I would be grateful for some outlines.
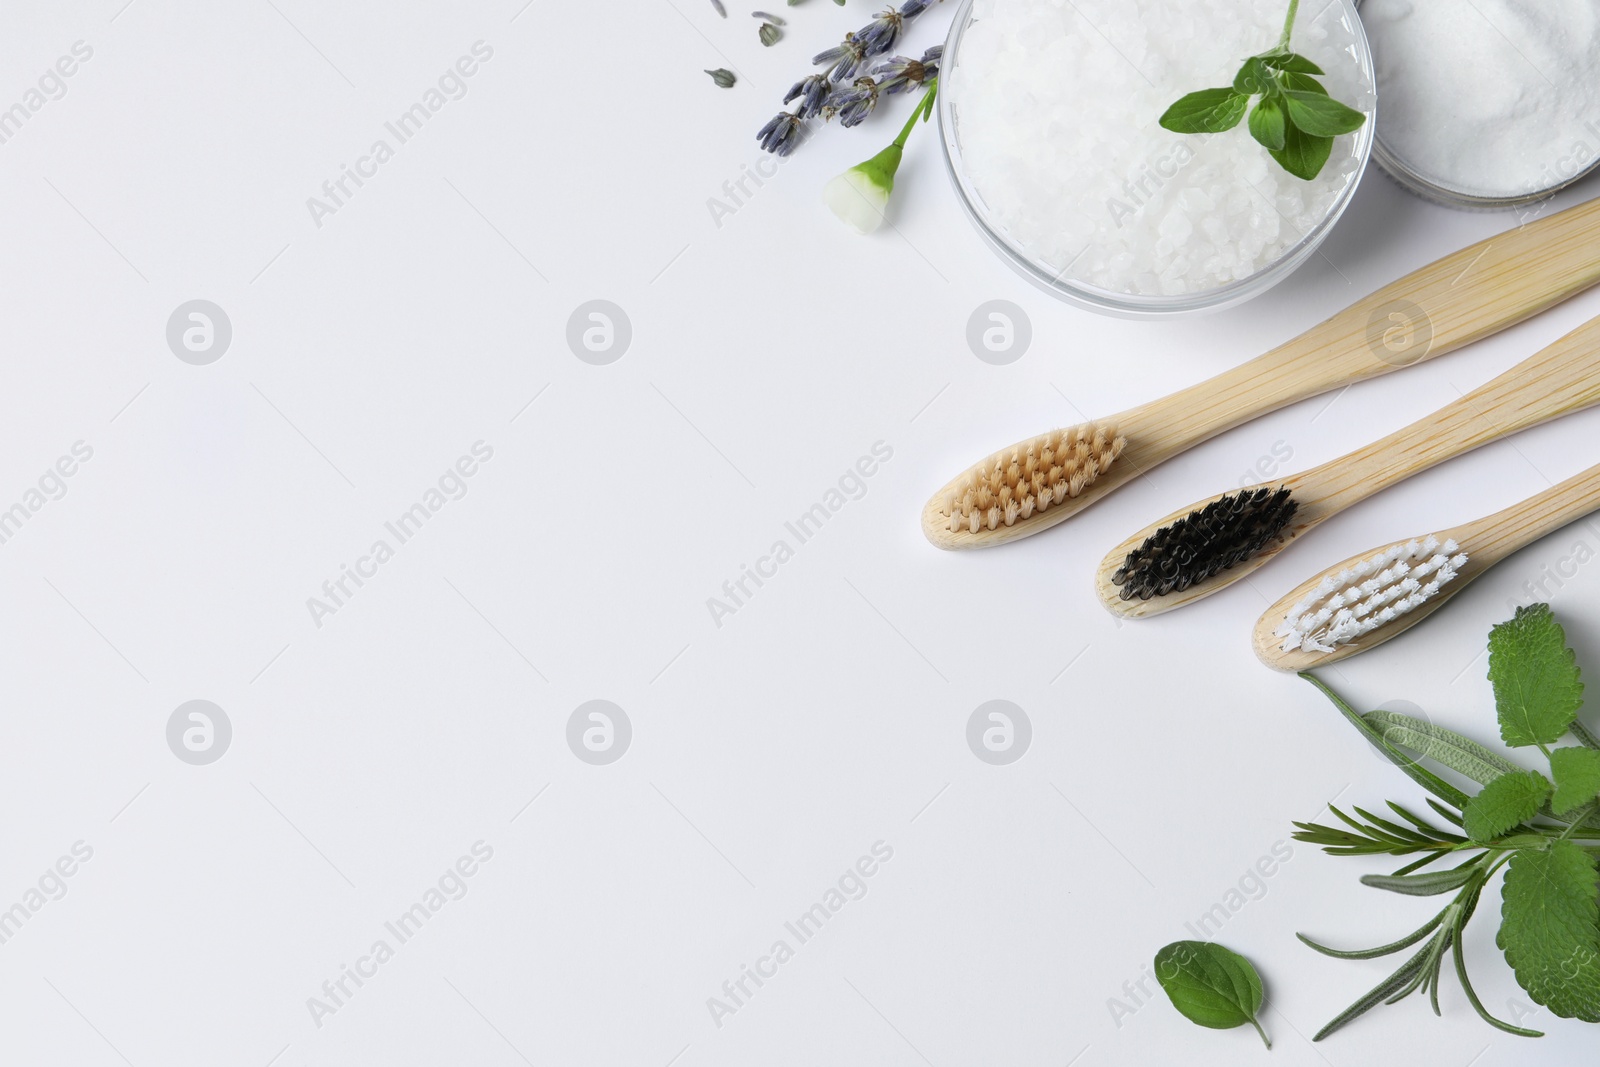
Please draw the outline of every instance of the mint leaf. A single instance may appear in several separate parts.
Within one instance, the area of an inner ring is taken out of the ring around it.
[[[1216,88],[1193,92],[1181,98],[1167,109],[1158,122],[1163,128],[1179,133],[1203,133],[1224,131],[1236,126],[1243,117],[1248,103],[1248,97],[1239,94],[1230,88]]]
[[[1330,157],[1333,138],[1314,136],[1305,132],[1291,122],[1285,128],[1285,146],[1278,150],[1268,150],[1273,158],[1287,171],[1293,175],[1307,181],[1314,179]]]
[[[1199,1025],[1216,1029],[1229,1029],[1248,1023],[1254,1026],[1269,1049],[1272,1045],[1255,1017],[1263,1002],[1263,987],[1256,969],[1242,956],[1215,943],[1196,941],[1180,941],[1168,945],[1157,952],[1154,963],[1158,981],[1179,1013]]]
[[[1285,144],[1285,117],[1282,108],[1270,95],[1261,99],[1250,114],[1248,128],[1253,138],[1269,150],[1281,150]]]
[[[1518,609],[1513,619],[1494,627],[1489,638],[1489,678],[1493,686],[1502,738],[1511,747],[1553,743],[1567,731],[1582,703],[1583,686],[1573,651],[1567,647],[1564,632],[1546,603]]]
[[[1324,75],[1324,71],[1314,63],[1302,55],[1290,52],[1266,55],[1259,58],[1265,65],[1283,71],[1314,75]]]
[[[1550,802],[1552,810],[1558,814],[1572,811],[1595,800],[1600,793],[1600,751],[1587,748],[1570,747],[1557,749],[1550,753],[1550,764],[1556,788]]]
[[[1502,889],[1502,926],[1496,938],[1523,989],[1537,1002],[1558,1016],[1600,1022],[1600,879],[1594,857],[1569,841],[1555,841],[1547,851],[1519,850],[1509,862]]]
[[[1473,842],[1487,842],[1533,817],[1551,794],[1551,783],[1535,770],[1500,775],[1469,800],[1462,812],[1464,829]]]
[[[1365,115],[1323,94],[1296,90],[1288,90],[1283,93],[1290,121],[1307,133],[1319,137],[1331,137],[1353,132],[1365,122]]]

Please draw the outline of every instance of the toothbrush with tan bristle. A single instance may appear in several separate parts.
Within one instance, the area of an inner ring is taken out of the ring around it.
[[[922,514],[923,531],[934,545],[948,549],[987,547],[1029,536],[1067,519],[1149,469],[1225,431],[1300,400],[1436,357],[1506,328],[1600,282],[1600,199],[1595,199],[1480,242],[1419,269],[1359,301],[1300,336],[1236,368],[1194,386],[1104,420],[1031,438],[994,454],[946,484],[930,498]]]
[[[1300,585],[1263,613],[1252,634],[1256,655],[1268,666],[1281,671],[1300,671],[1337,662],[1392,640],[1440,609],[1473,581],[1513,553],[1600,508],[1600,466],[1596,466],[1513,506],[1478,520],[1346,560]]]
[[[1417,422],[1364,447],[1309,470],[1268,483],[1210,497],[1178,511],[1134,534],[1105,557],[1096,575],[1097,592],[1110,611],[1124,617],[1147,617],[1190,604],[1241,580],[1271,560],[1290,542],[1334,515],[1414,475],[1498,439],[1600,403],[1600,317],[1582,325],[1503,374]]]

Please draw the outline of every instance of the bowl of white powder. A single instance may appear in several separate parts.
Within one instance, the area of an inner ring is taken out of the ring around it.
[[[1413,192],[1450,205],[1477,208],[1512,207],[1538,200],[1596,170],[1600,161],[1600,6],[1594,0],[1363,0],[1360,13],[1370,38],[1383,105],[1373,155],[1382,168]]]
[[[963,0],[954,17],[943,60],[937,106],[946,158],[961,203],[987,242],[1027,279],[1065,300],[1111,314],[1146,317],[1229,307],[1267,290],[1311,256],[1348,205],[1372,151],[1376,93],[1371,53],[1351,0],[1311,0],[1302,4],[1291,46],[1322,68],[1328,94],[1369,117],[1356,132],[1336,138],[1327,165],[1309,182],[1285,172],[1242,124],[1221,133],[1194,135],[1169,132],[1157,122],[1171,103],[1194,90],[1229,85],[1244,59],[1272,48],[1282,30],[1288,0]]]

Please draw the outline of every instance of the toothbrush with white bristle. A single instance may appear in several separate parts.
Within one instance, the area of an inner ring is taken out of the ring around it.
[[[1516,551],[1557,530],[1600,509],[1600,466],[1596,466],[1516,505],[1476,521],[1357,556],[1306,581],[1267,610],[1256,624],[1253,640],[1257,657],[1274,669],[1295,672],[1336,662],[1389,641],[1438,610],[1472,581]]]

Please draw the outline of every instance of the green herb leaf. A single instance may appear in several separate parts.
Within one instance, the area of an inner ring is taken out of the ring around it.
[[[1518,609],[1513,619],[1494,627],[1489,638],[1489,678],[1493,686],[1502,737],[1509,746],[1552,744],[1567,731],[1582,703],[1583,686],[1573,651],[1567,647],[1564,631],[1546,603]]]
[[[1569,841],[1555,841],[1547,851],[1520,850],[1512,856],[1504,880],[1502,894],[1502,924],[1497,940],[1522,987],[1535,1002],[1561,1017],[1600,1022],[1600,879],[1594,857]]]
[[[1249,99],[1236,93],[1230,88],[1217,88],[1193,92],[1179,99],[1165,111],[1158,122],[1163,128],[1180,133],[1196,133],[1219,132],[1235,127],[1244,115]]]
[[[1390,744],[1415,751],[1421,755],[1432,759],[1481,785],[1486,785],[1503,774],[1519,772],[1524,769],[1495,753],[1463,736],[1428,722],[1398,713],[1379,710],[1367,713],[1363,716]]]
[[[1276,79],[1273,73],[1263,62],[1262,57],[1253,57],[1244,63],[1236,75],[1232,86],[1235,92],[1245,96],[1252,96],[1268,92],[1276,87]]]
[[[1324,96],[1328,95],[1326,90],[1315,78],[1308,75],[1296,72],[1285,71],[1280,73],[1279,80],[1283,89],[1297,91],[1315,93]]]
[[[1163,947],[1155,956],[1156,977],[1177,1010],[1193,1022],[1213,1029],[1229,1029],[1249,1023],[1255,1028],[1269,1049],[1272,1045],[1255,1017],[1263,1002],[1263,987],[1256,969],[1242,956],[1215,943],[1195,941],[1179,941]]]
[[[1314,75],[1324,75],[1324,71],[1309,59],[1295,52],[1270,54],[1259,57],[1264,64],[1280,71],[1291,72]]]
[[[1260,100],[1250,114],[1248,128],[1253,138],[1269,150],[1281,150],[1285,143],[1285,117],[1282,108],[1272,96],[1266,96]]]
[[[1455,869],[1418,874],[1402,875],[1363,875],[1360,880],[1364,885],[1407,895],[1422,896],[1439,895],[1463,887],[1477,875],[1477,865],[1470,863]]]
[[[1298,90],[1288,90],[1283,93],[1289,120],[1306,133],[1318,137],[1331,137],[1353,132],[1365,122],[1365,115],[1323,94]]]
[[[1465,831],[1472,840],[1480,843],[1490,841],[1536,815],[1551,793],[1551,784],[1544,776],[1533,770],[1510,774],[1504,774],[1484,787],[1480,793],[1469,800],[1463,811]]]
[[[1326,136],[1314,136],[1307,133],[1291,122],[1285,127],[1285,146],[1279,150],[1269,150],[1271,155],[1283,168],[1296,177],[1309,181],[1317,176],[1330,157],[1333,138]]]
[[[1552,810],[1558,814],[1572,811],[1595,800],[1600,793],[1600,752],[1589,748],[1570,747],[1557,749],[1550,753],[1550,764],[1556,788],[1550,802]]]

